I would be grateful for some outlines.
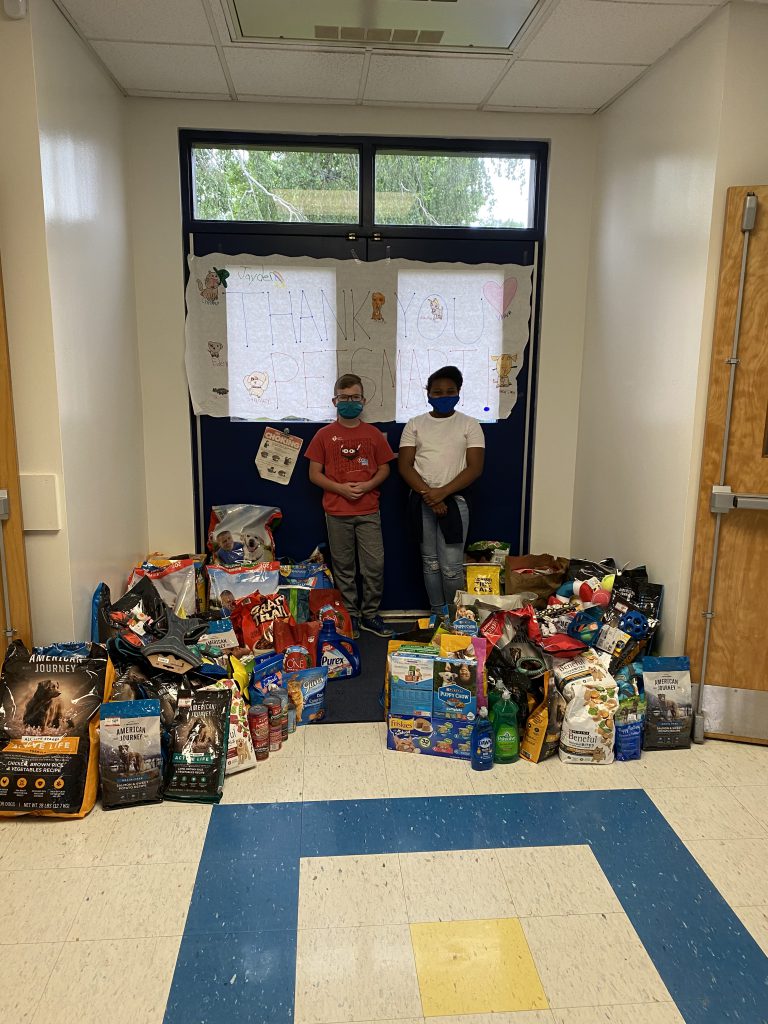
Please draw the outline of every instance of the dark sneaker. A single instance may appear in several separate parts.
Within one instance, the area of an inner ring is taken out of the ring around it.
[[[352,638],[355,639],[359,638],[360,634],[359,628],[360,626],[360,621],[358,617],[352,616],[351,619],[352,634]]]
[[[375,634],[381,637],[389,639],[395,636],[394,631],[387,626],[381,616],[379,615],[369,618],[363,617],[360,621],[360,627],[364,630]]]

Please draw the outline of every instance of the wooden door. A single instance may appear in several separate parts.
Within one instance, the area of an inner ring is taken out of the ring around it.
[[[731,427],[727,451],[725,482],[736,493],[768,496],[768,186],[729,188],[721,260],[703,453],[686,647],[692,661],[692,681],[700,681],[716,517],[710,510],[712,484],[718,484],[724,438],[731,355],[736,319],[744,234],[742,227],[745,198],[752,191],[757,197],[756,221],[749,238]],[[737,508],[720,516],[721,521],[703,705],[706,735],[768,743],[768,510]]]
[[[0,572],[0,662],[4,656],[8,641],[5,609],[8,608],[14,638],[22,638],[27,646],[31,646],[31,629],[18,468],[5,310],[2,280],[2,268],[0,266],[0,491],[7,490],[9,499],[9,519],[0,522],[4,544],[8,585],[8,594],[3,594],[3,578]]]

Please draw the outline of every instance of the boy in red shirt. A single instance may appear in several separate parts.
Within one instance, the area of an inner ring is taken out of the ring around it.
[[[309,480],[324,490],[323,500],[335,580],[352,618],[353,636],[359,636],[359,628],[388,638],[394,635],[381,618],[379,609],[383,588],[384,553],[379,510],[379,486],[389,475],[389,463],[395,456],[381,430],[360,420],[366,402],[360,376],[345,373],[335,384],[333,403],[337,412],[337,422],[320,428],[304,454],[310,461]],[[359,561],[363,586],[362,603],[358,602],[356,578],[356,557]]]

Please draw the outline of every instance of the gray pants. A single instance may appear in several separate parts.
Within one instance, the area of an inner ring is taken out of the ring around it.
[[[370,618],[378,615],[383,589],[384,549],[381,530],[380,511],[371,514],[354,516],[326,516],[326,521],[335,581],[350,615]],[[356,555],[358,560],[362,579],[362,603],[358,599],[356,576]]]

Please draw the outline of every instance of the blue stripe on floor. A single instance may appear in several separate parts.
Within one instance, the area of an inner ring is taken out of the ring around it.
[[[213,807],[163,1024],[289,1024],[293,1022],[300,857],[582,844],[590,846],[687,1024],[768,1024],[768,960],[645,793],[629,791],[371,800]]]

